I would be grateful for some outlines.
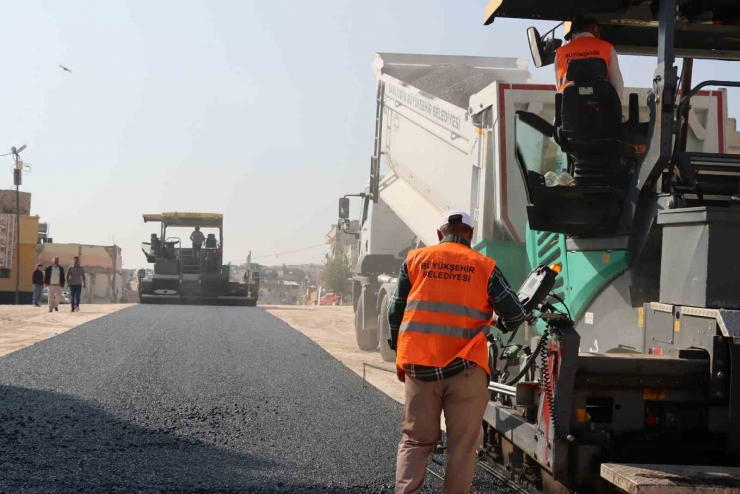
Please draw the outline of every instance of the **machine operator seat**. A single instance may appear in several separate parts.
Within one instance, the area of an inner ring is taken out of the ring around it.
[[[213,249],[217,248],[217,241],[215,237],[215,234],[209,233],[205,241],[205,247],[208,248],[213,248]]]
[[[607,77],[606,61],[600,59],[579,59],[570,61],[566,78],[571,82],[556,97],[554,126],[537,115],[522,111],[517,112],[517,124],[522,126],[521,136],[517,130],[517,159],[522,165],[529,197],[527,212],[530,229],[578,236],[609,236],[619,233],[621,216],[635,160],[630,146],[645,141],[644,137],[636,136],[643,127],[639,122],[638,95],[630,95],[630,121],[623,125],[621,99]],[[567,157],[567,170],[575,180],[575,186],[547,186],[541,158],[527,148],[532,132],[538,132],[554,141]]]
[[[627,139],[622,121],[622,107],[620,97],[608,79],[606,62],[601,58],[574,59],[568,64],[567,79],[572,82],[556,98],[555,140],[569,157],[569,170],[579,185],[606,185],[625,190],[631,169],[631,159]]]

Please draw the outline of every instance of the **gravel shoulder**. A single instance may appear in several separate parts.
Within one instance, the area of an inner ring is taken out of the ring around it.
[[[9,305],[0,305],[0,357],[17,350],[55,336],[74,327],[132,306],[132,304],[82,304],[80,312],[72,313],[69,305],[61,305],[58,312],[49,313],[47,306],[37,307],[30,305],[13,306]]]

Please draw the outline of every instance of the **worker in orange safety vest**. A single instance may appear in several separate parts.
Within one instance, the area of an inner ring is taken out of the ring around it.
[[[395,493],[418,493],[423,488],[428,458],[440,438],[440,414],[444,411],[447,433],[447,463],[443,493],[468,493],[471,487],[475,466],[475,455],[482,433],[483,415],[489,398],[488,387],[489,378],[487,336],[493,323],[503,332],[512,331],[525,320],[524,308],[494,261],[471,248],[474,226],[469,214],[461,211],[446,211],[441,218],[437,233],[440,244],[411,251],[401,268],[396,289],[389,305],[388,317],[391,334],[388,343],[391,349],[397,350],[397,376],[406,385],[402,429],[403,434],[398,450]]]
[[[571,82],[567,80],[568,63],[573,59],[594,58],[601,58],[606,62],[608,79],[616,91],[621,101],[624,89],[624,84],[619,65],[617,53],[612,44],[601,39],[600,28],[597,22],[592,19],[578,19],[571,24],[571,30],[566,36],[570,41],[556,50],[555,63],[557,91],[562,93],[565,88]]]

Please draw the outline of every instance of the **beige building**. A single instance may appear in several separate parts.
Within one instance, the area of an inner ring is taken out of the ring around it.
[[[326,235],[326,244],[331,246],[331,252],[330,257],[335,257],[339,255],[346,255],[352,266],[356,263],[358,256],[358,248],[357,239],[354,234],[347,233],[340,230],[337,225],[333,225],[331,230]],[[354,232],[359,231],[359,221],[351,220],[349,231]]]
[[[121,248],[117,246],[101,246],[74,244],[46,243],[40,246],[38,261],[46,266],[50,264],[54,257],[59,257],[61,265],[66,268],[73,264],[73,258],[79,255],[81,265],[85,268],[86,278],[86,287],[83,291],[81,298],[83,303],[119,303],[123,302],[126,281],[122,268]]]
[[[740,154],[740,132],[738,132],[736,119],[732,118],[728,120],[728,127],[727,131],[728,139],[728,153],[733,154]]]

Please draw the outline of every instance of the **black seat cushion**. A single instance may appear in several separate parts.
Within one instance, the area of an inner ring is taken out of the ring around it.
[[[570,61],[567,78],[573,83],[564,89],[562,100],[562,135],[568,142],[568,147],[576,151],[604,148],[604,145],[617,147],[625,140],[622,124],[622,108],[619,96],[606,77],[606,63],[601,59],[582,59]]]

